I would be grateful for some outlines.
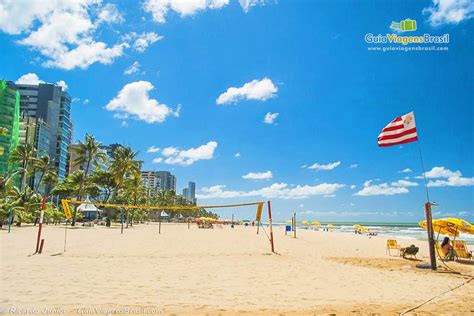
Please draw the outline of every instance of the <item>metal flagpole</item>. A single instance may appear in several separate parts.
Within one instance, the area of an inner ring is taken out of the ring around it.
[[[434,235],[432,221],[431,203],[430,201],[425,168],[422,154],[421,147],[419,139],[417,140],[420,157],[422,168],[425,187],[427,202],[424,206],[425,206],[425,215],[427,223],[427,228],[429,248],[431,269],[436,271],[437,267],[436,262],[436,257],[434,241]]]

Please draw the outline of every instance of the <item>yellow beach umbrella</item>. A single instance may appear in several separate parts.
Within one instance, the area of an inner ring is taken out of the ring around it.
[[[309,225],[308,221],[302,221],[301,224],[304,225]]]
[[[353,226],[357,229],[356,230],[363,232],[361,231],[363,231],[367,232],[371,230],[367,227],[357,224]]]
[[[286,223],[288,224],[292,224],[292,220],[287,220]]]
[[[470,234],[474,234],[474,225],[473,225],[467,221],[460,218],[445,218],[439,220],[442,221],[446,222],[446,226],[449,227],[455,228],[457,230],[461,232]]]
[[[328,224],[327,227],[329,228],[333,228],[336,227],[332,224]]]
[[[435,219],[432,221],[433,225],[433,229],[435,233],[443,235],[447,235],[453,237],[459,237],[459,232],[462,232],[470,234],[474,234],[474,226],[468,222],[462,219],[458,218],[443,218],[439,219]],[[419,226],[427,230],[427,225],[426,221],[419,222]]]
[[[312,220],[311,225],[318,227],[322,226],[321,225],[321,223],[317,221],[313,221]]]

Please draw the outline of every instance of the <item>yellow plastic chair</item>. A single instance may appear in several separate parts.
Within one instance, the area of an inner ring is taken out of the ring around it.
[[[400,256],[400,247],[397,242],[398,241],[390,239],[388,240],[387,241],[387,247],[386,251],[390,256],[391,254],[391,250],[395,250],[398,251],[398,256]]]
[[[472,258],[472,252],[468,252],[465,242],[466,241],[456,240],[452,242],[454,243],[453,244],[454,252],[457,258],[460,259],[467,259],[471,260]]]
[[[436,251],[441,259],[446,260],[448,259],[448,253],[445,252],[441,247],[439,242],[437,241],[435,241],[435,247]]]

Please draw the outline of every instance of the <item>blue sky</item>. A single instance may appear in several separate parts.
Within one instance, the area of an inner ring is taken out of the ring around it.
[[[474,221],[473,112],[473,24],[474,6],[472,1],[383,1],[255,1],[249,0],[171,1],[100,1],[84,0],[59,2],[56,6],[0,0],[0,40],[3,59],[0,78],[25,82],[64,82],[73,99],[74,139],[81,139],[88,132],[105,144],[119,142],[137,149],[147,169],[172,171],[178,177],[178,193],[190,179],[196,182],[200,204],[228,203],[271,199],[276,219],[288,219],[296,211],[301,219],[331,221],[417,221],[422,219],[425,197],[417,143],[385,148],[377,148],[377,137],[382,128],[396,117],[414,111],[430,187],[431,198],[438,203],[434,216],[455,215]],[[404,36],[449,34],[450,42],[446,44],[419,44],[406,46],[447,47],[448,51],[369,51],[369,47],[401,47],[401,44],[368,44],[363,39],[367,33]],[[391,31],[390,24],[408,18],[417,20],[416,32]],[[241,217],[251,217],[254,209],[234,210]],[[232,211],[222,211],[227,218]]]

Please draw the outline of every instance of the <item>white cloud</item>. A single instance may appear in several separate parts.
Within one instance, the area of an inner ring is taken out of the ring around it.
[[[410,181],[404,180],[399,180],[395,182],[392,182],[392,186],[397,187],[411,187],[418,186],[418,183]]]
[[[353,194],[357,196],[364,196],[387,195],[393,195],[407,193],[409,192],[408,187],[418,186],[418,183],[404,180],[399,180],[395,182],[390,183],[372,184],[373,180],[369,180],[364,183],[364,188],[361,190]]]
[[[121,13],[119,11],[116,5],[111,3],[106,3],[100,10],[98,16],[97,23],[99,24],[103,22],[111,24],[112,23],[123,23],[125,20]]]
[[[84,105],[89,104],[90,100],[89,102],[89,99],[86,98],[83,102],[83,104],[86,104]]]
[[[350,188],[352,190],[356,188],[356,185],[351,185]]]
[[[109,47],[106,43],[98,41],[94,38],[101,23],[120,23],[123,19],[115,6],[110,4],[103,5],[101,0],[78,0],[74,1],[11,1],[0,3],[0,30],[8,34],[25,35],[16,42],[22,45],[28,46],[39,52],[46,60],[41,64],[46,67],[54,67],[68,70],[78,67],[84,69],[96,62],[107,64],[111,63],[115,57],[122,55],[122,50],[128,44],[124,43]]]
[[[268,171],[264,172],[251,172],[247,174],[242,176],[243,179],[262,180],[267,180],[272,178],[273,176],[271,171]]]
[[[188,166],[200,160],[208,160],[212,159],[215,151],[218,145],[216,141],[210,141],[206,144],[202,145],[195,148],[190,148],[186,150],[181,150],[176,147],[167,147],[163,149],[161,153],[164,158],[164,163],[174,165]]]
[[[431,171],[426,172],[426,178],[431,179],[438,179],[436,180],[431,180],[427,183],[429,187],[435,187],[452,186],[456,187],[463,186],[474,186],[474,177],[469,178],[463,177],[461,172],[459,170],[455,171],[452,171],[444,167],[433,167]]]
[[[80,100],[80,98],[72,98],[71,102],[74,103],[81,101]]]
[[[358,164],[351,164],[350,167],[351,169],[358,168]]]
[[[239,2],[241,6],[245,13],[247,13],[251,7],[253,7],[259,5],[265,5],[267,1],[265,0],[239,0]]]
[[[397,172],[399,173],[409,173],[413,171],[409,168],[406,168],[400,171]]]
[[[154,158],[152,161],[152,163],[157,164],[162,162],[163,160],[163,158],[159,157],[158,158]]]
[[[257,190],[249,191],[233,191],[225,190],[226,185],[218,185],[201,189],[204,192],[196,197],[202,199],[219,198],[230,198],[245,197],[260,196],[266,198],[291,199],[302,199],[314,196],[330,196],[335,195],[336,191],[344,187],[344,184],[330,183],[324,183],[312,186],[308,185],[298,185],[294,187],[289,187],[289,185],[285,183],[275,183]]]
[[[124,74],[126,75],[130,75],[136,73],[140,70],[140,63],[137,61],[135,61],[135,62],[124,70]]]
[[[279,113],[274,113],[268,112],[264,117],[263,123],[264,122],[266,124],[274,124],[276,119],[279,115]]]
[[[44,81],[39,79],[39,77],[34,73],[28,73],[23,75],[15,81],[15,83],[20,84],[39,85],[37,84],[44,83]]]
[[[128,125],[127,121],[122,121],[121,123],[121,127],[128,127]]]
[[[459,170],[457,171],[452,171],[443,167],[435,167],[429,171],[425,173],[426,178],[443,178],[458,177],[462,176],[461,172]]]
[[[195,1],[183,0],[146,0],[143,5],[143,9],[147,12],[151,13],[154,21],[161,23],[165,23],[167,14],[171,10],[177,13],[182,17],[194,15],[200,11],[203,11],[207,9],[219,9],[229,4],[229,0],[199,0]]]
[[[179,108],[175,111],[174,111],[166,105],[160,103],[156,100],[149,97],[149,92],[155,88],[149,81],[137,81],[125,85],[115,98],[106,105],[106,109],[110,111],[114,111],[120,114],[125,114],[148,123],[161,123],[165,121],[168,116],[172,116],[179,117]]]
[[[137,51],[140,52],[144,52],[148,46],[164,38],[162,37],[164,36],[159,36],[159,35],[153,32],[149,32],[147,33],[143,33],[139,35],[138,35],[133,44],[133,48]]]
[[[160,148],[157,147],[153,145],[147,149],[147,153],[155,153],[159,152]]]
[[[69,50],[65,50],[53,55],[53,59],[46,61],[42,65],[48,68],[58,68],[66,70],[71,70],[75,68],[86,69],[91,65],[97,62],[104,64],[111,64],[115,58],[121,56],[124,48],[128,47],[128,44],[124,43],[115,45],[112,47],[107,47],[107,44],[101,42],[89,41],[79,45],[73,49]]]
[[[234,157],[238,158],[242,156],[241,155],[240,152],[238,152],[234,154]]]
[[[220,105],[223,104],[235,103],[241,100],[253,100],[264,101],[270,98],[275,96],[278,89],[270,79],[265,77],[261,80],[253,80],[250,82],[246,83],[241,87],[231,87],[227,89],[227,91],[223,93],[217,98],[216,103]]]
[[[15,83],[20,84],[22,84],[37,85],[41,83],[45,83],[45,81],[41,80],[36,73],[28,73],[23,75],[15,81]],[[60,80],[55,83],[56,85],[61,87],[63,91],[66,91],[68,87],[67,83],[63,80]],[[73,98],[72,102],[77,102],[78,100],[79,99],[74,100]]]
[[[309,169],[320,171],[324,170],[324,171],[336,169],[334,168],[338,167],[341,163],[341,161],[338,161],[336,162],[325,164],[314,163],[313,165],[306,167]]]
[[[432,181],[432,180],[428,182],[428,186],[431,187],[453,186],[455,187],[464,186],[474,186],[474,177],[469,178],[463,177],[451,177],[446,180],[436,180]]]
[[[474,2],[471,0],[433,0],[432,6],[423,9],[423,14],[428,14],[428,20],[431,25],[436,26],[444,24],[457,24],[474,16]]]
[[[68,86],[64,80],[61,80],[55,83],[59,86],[62,87],[62,90],[65,91],[67,90]]]

